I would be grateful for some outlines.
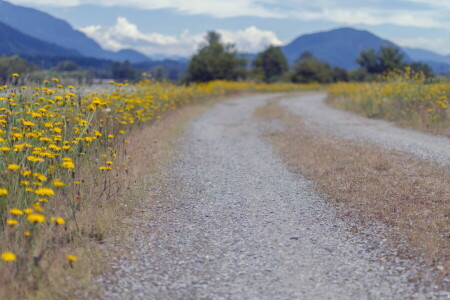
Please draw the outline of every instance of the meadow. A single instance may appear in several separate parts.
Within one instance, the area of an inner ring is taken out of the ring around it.
[[[128,163],[133,159],[126,150],[131,134],[140,128],[152,126],[167,115],[181,107],[203,102],[209,99],[244,92],[279,92],[318,89],[318,84],[259,84],[248,82],[232,82],[220,81],[180,86],[148,79],[136,84],[110,82],[108,87],[91,91],[87,88],[66,85],[55,77],[38,86],[27,85],[21,81],[20,74],[12,74],[8,83],[0,88],[0,153],[1,157],[0,202],[0,224],[2,231],[0,238],[0,278],[1,296],[5,297],[12,294],[33,297],[33,292],[58,283],[52,281],[55,275],[68,277],[82,260],[90,261],[82,255],[88,255],[84,245],[91,243],[101,243],[108,233],[109,223],[120,222],[122,216],[111,216],[112,199],[127,192],[120,183],[128,176]]]
[[[390,72],[383,76],[382,80],[375,82],[367,82],[361,83],[353,82],[332,84],[329,88],[329,96],[328,103],[335,107],[364,115],[371,118],[379,118],[397,122],[400,125],[436,134],[440,134],[450,136],[450,124],[449,122],[450,116],[448,104],[450,97],[450,83],[445,80],[438,80],[427,78],[423,74],[413,72],[407,68],[406,70]]]

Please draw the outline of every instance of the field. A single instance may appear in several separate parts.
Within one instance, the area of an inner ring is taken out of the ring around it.
[[[0,200],[0,210],[2,233],[0,237],[0,251],[1,255],[0,274],[1,298],[12,295],[35,297],[35,292],[60,284],[54,277],[63,276],[76,279],[80,271],[79,264],[89,269],[87,262],[95,260],[87,250],[92,243],[101,243],[116,222],[121,220],[119,200],[127,193],[132,194],[124,183],[130,170],[127,165],[134,160],[127,151],[130,135],[140,128],[150,126],[171,112],[189,104],[199,104],[211,98],[244,92],[269,92],[294,91],[319,88],[316,84],[303,85],[287,84],[268,85],[244,82],[238,83],[219,81],[183,87],[146,80],[135,85],[111,82],[110,86],[102,90],[89,91],[85,88],[65,86],[56,77],[40,86],[27,86],[20,83],[20,74],[13,74],[9,83],[0,88],[1,159]]]
[[[450,136],[449,112],[450,84],[444,80],[439,81],[427,78],[419,73],[414,73],[408,70],[401,72],[392,72],[384,76],[384,80],[380,82],[358,83],[339,83],[331,85],[329,89],[330,97],[328,103],[335,107],[347,110],[373,118],[379,118],[394,121],[403,126],[436,134],[440,134]]]

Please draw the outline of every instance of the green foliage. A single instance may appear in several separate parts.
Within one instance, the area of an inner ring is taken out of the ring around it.
[[[351,77],[353,80],[360,81],[371,81],[377,79],[377,75],[379,75],[396,70],[405,70],[406,67],[409,67],[412,73],[422,73],[427,77],[434,77],[433,72],[431,67],[426,64],[418,62],[408,63],[404,62],[404,55],[401,53],[399,48],[389,47],[384,46],[377,51],[373,50],[374,49],[362,51],[357,60],[361,68],[352,72]]]
[[[114,62],[112,66],[112,76],[115,81],[130,81],[135,82],[140,80],[141,78],[141,71],[133,67],[132,67],[131,63],[127,60],[122,64],[119,62]]]
[[[186,80],[188,82],[205,82],[222,79],[234,81],[245,78],[246,72],[246,60],[236,56],[236,51],[233,44],[226,44],[221,41],[221,37],[219,33],[212,31],[206,35],[206,40],[207,44],[200,49],[191,59],[188,65]]]
[[[279,47],[271,46],[259,54],[258,55],[253,62],[253,68],[252,72],[254,76],[258,79],[267,83],[279,81],[282,77],[284,73],[288,71],[288,65],[285,57],[283,53]]]
[[[381,48],[377,51],[372,50],[374,49],[362,51],[360,55],[357,59],[358,64],[370,74],[382,74],[390,71],[403,69],[407,64],[403,61],[404,57],[399,48],[388,47],[386,46]]]
[[[69,72],[78,70],[79,68],[79,66],[74,62],[70,60],[66,60],[58,63],[54,68],[55,71],[59,71],[61,72],[65,71]]]
[[[16,73],[23,75],[29,74],[33,71],[37,70],[37,68],[34,64],[30,63],[23,59],[17,56],[8,57],[6,56],[0,56],[0,82],[6,83],[11,77],[11,74]]]
[[[342,81],[348,81],[349,77],[347,71],[342,68],[333,68],[326,63],[320,61],[310,52],[304,52],[300,57],[300,58],[294,66],[294,69],[290,77],[292,82],[299,83],[308,83],[310,82],[327,83]]]

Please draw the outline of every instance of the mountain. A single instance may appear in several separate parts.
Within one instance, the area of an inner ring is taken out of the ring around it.
[[[356,60],[362,50],[374,49],[378,49],[382,46],[400,47],[389,41],[382,39],[367,31],[350,28],[340,28],[334,30],[304,35],[297,38],[287,45],[281,48],[290,64],[294,63],[300,56],[303,52],[308,51],[312,52],[319,60],[326,62],[335,67],[341,67],[347,69],[354,69],[358,67]]]
[[[403,49],[408,55],[412,60],[426,63],[432,67],[435,72],[440,73],[449,73],[450,65],[450,55],[448,56],[441,55],[431,51],[422,49],[410,48],[404,47]]]
[[[34,56],[38,55],[57,56],[76,57],[81,56],[79,52],[52,44],[29,36],[24,34],[19,31],[14,29],[7,25],[0,23],[0,54],[7,55],[13,55]]]
[[[119,52],[108,51],[103,49],[92,39],[88,37],[83,33],[77,30],[73,29],[71,25],[65,21],[54,17],[48,14],[35,9],[14,5],[6,1],[0,0],[0,21],[17,30],[32,37],[67,48],[73,49],[85,56],[103,59],[119,60],[120,61],[129,60],[132,62],[141,62],[149,59],[145,55],[133,50],[123,50]]]
[[[411,59],[418,61],[430,61],[439,62],[443,63],[450,64],[450,55],[448,56],[441,55],[431,51],[427,50],[420,49],[414,48],[403,47],[403,50],[408,54]]]

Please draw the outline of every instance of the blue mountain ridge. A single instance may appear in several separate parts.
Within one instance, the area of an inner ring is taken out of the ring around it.
[[[92,39],[88,37],[83,33],[75,29],[67,22],[35,9],[16,5],[0,0],[0,22],[5,24],[31,37],[66,48],[73,49],[84,56],[102,59],[116,60],[121,61],[128,60],[132,62],[141,62],[149,60],[148,57],[134,50],[129,49],[116,52],[105,50]],[[45,52],[40,54],[46,54]]]

